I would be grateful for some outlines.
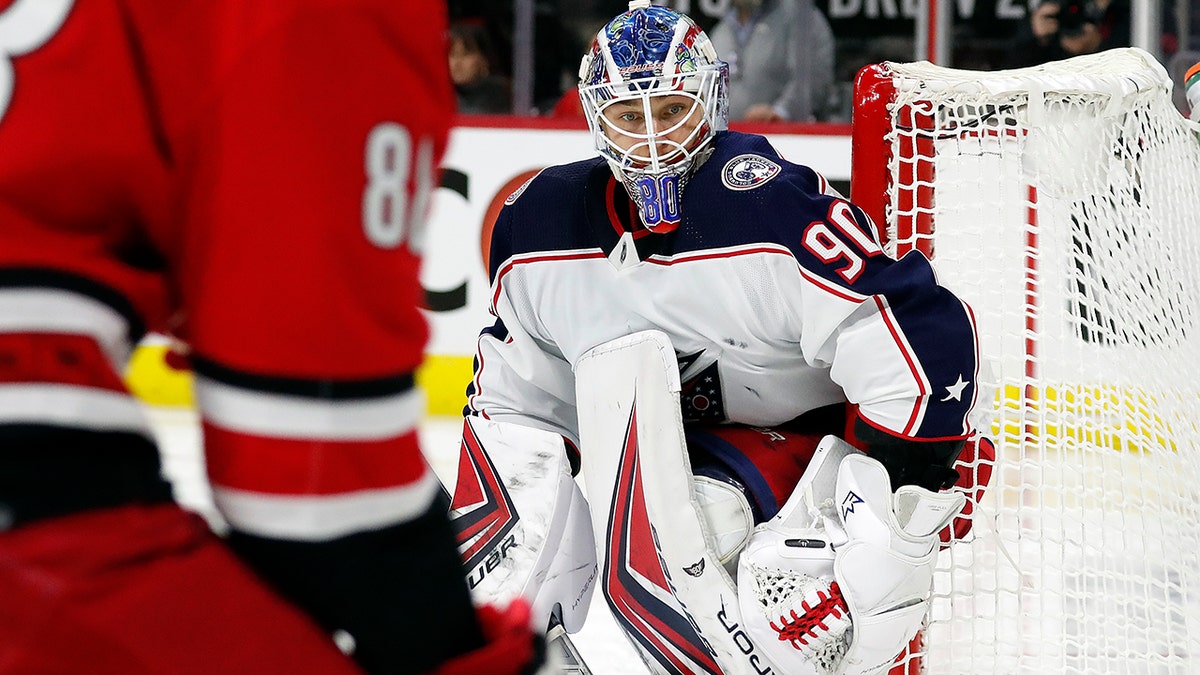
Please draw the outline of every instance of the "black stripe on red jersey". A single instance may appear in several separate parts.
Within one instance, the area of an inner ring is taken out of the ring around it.
[[[84,277],[52,269],[40,268],[13,267],[0,269],[0,289],[9,288],[54,289],[72,292],[95,300],[104,304],[122,316],[129,326],[128,338],[131,343],[138,341],[146,332],[147,328],[143,320],[127,297],[111,287]]]
[[[171,486],[162,475],[158,450],[153,441],[137,433],[73,429],[43,425],[0,425],[0,530],[31,521],[89,510],[139,503],[159,503],[172,501]]]
[[[351,400],[384,397],[403,393],[415,388],[415,379],[413,373],[405,373],[373,379],[353,380],[326,380],[277,376],[248,373],[193,354],[189,359],[196,374],[233,387],[262,392],[325,400]]]

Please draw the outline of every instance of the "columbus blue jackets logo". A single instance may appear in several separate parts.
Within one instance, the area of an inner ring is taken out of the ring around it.
[[[722,671],[711,647],[697,632],[673,592],[670,578],[660,552],[657,537],[650,522],[643,488],[637,431],[637,403],[635,399],[626,431],[613,495],[607,534],[607,545],[602,582],[606,598],[615,618],[648,655],[652,656],[666,672],[719,675]]]
[[[737,191],[743,191],[753,189],[761,186],[769,181],[781,172],[780,165],[771,160],[759,155],[751,154],[742,154],[728,161],[722,171],[722,182],[727,188]]]

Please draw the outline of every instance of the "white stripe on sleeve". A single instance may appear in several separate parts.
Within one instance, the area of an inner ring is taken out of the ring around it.
[[[0,333],[58,333],[90,336],[98,342],[118,373],[123,371],[134,346],[129,341],[129,324],[125,317],[105,303],[70,291],[52,289],[0,288]]]
[[[32,383],[28,384],[0,384],[0,424],[42,424],[80,428],[97,431],[116,431],[137,433],[152,438],[149,424],[141,404],[127,393],[95,388],[61,384]]]
[[[415,429],[424,411],[424,399],[420,389],[415,387],[399,394],[366,399],[330,400],[263,392],[233,386],[198,375],[195,379],[195,392],[198,405],[206,420],[225,429],[255,435],[289,439],[376,440],[399,436]]]
[[[215,486],[213,492],[214,502],[229,524],[241,531],[265,537],[305,541],[324,541],[366,530],[377,529],[414,520],[427,512],[435,500],[440,484],[432,471],[428,468],[417,482],[402,487],[367,490],[329,495],[294,496],[262,493]]]

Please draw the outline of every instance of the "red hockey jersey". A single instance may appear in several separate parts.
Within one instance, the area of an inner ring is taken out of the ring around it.
[[[423,406],[412,382],[428,332],[419,307],[418,251],[429,198],[454,105],[446,68],[444,6],[388,0],[206,0],[198,3],[147,0],[0,0],[0,446],[0,505],[18,520],[159,494],[154,448],[144,418],[118,376],[134,344],[148,330],[171,330],[191,345],[215,501],[234,528],[261,536],[315,541],[403,521],[429,509],[438,485],[417,449],[415,427]]]

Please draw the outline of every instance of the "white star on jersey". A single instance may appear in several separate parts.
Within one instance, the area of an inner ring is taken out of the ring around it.
[[[969,383],[969,381],[964,381],[960,373],[955,384],[946,387],[947,392],[947,396],[940,401],[948,401],[952,399],[956,401],[960,401],[965,388]]]

